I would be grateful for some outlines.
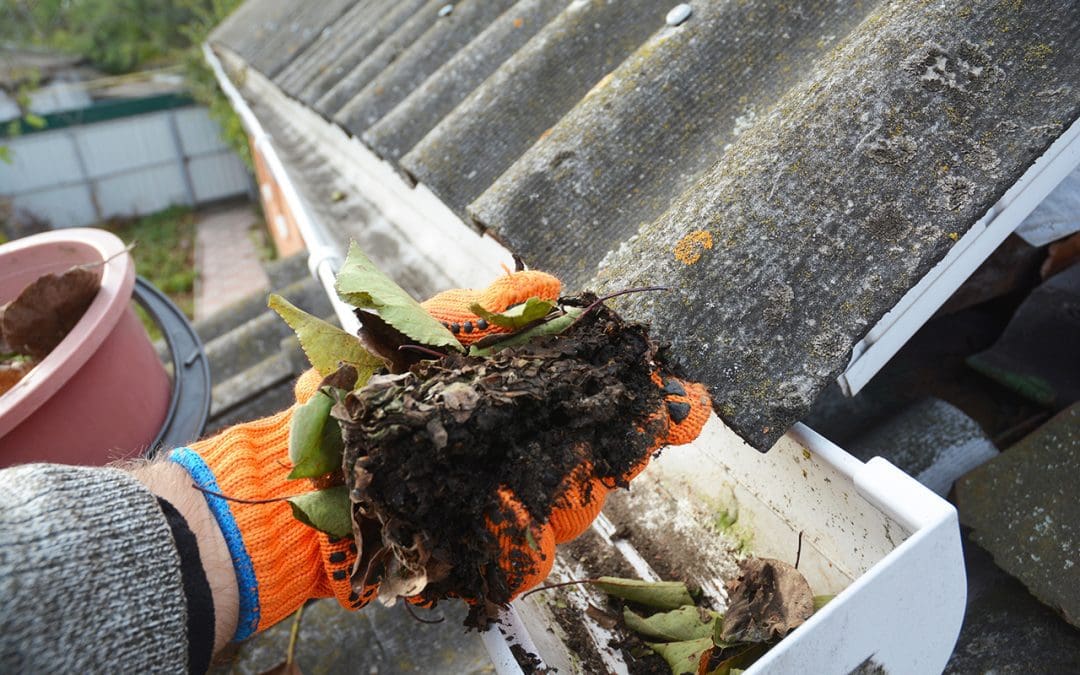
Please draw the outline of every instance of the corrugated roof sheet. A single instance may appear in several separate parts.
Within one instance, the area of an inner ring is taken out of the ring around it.
[[[1080,5],[1068,0],[980,3],[938,1],[778,3],[762,0],[690,2],[693,14],[677,26],[664,23],[673,3],[627,0],[320,3],[298,8],[277,0],[250,0],[211,37],[296,97],[358,137],[409,176],[423,183],[464,219],[492,232],[532,265],[559,273],[573,285],[607,289],[663,283],[674,292],[626,297],[619,307],[669,339],[690,373],[709,384],[724,420],[758,448],[768,448],[845,366],[853,344],[923,276],[1080,113]]]

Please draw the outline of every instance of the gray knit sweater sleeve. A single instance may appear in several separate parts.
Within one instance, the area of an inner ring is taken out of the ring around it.
[[[70,672],[183,672],[187,670],[187,611],[178,555],[169,525],[155,497],[131,476],[119,470],[38,464],[0,470],[0,673]]]

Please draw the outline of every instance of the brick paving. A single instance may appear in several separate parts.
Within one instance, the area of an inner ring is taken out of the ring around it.
[[[195,319],[200,320],[260,289],[269,289],[269,280],[260,262],[258,251],[249,231],[250,226],[260,220],[251,205],[243,204],[220,208],[200,214],[196,230],[196,266],[199,272],[195,285]]]

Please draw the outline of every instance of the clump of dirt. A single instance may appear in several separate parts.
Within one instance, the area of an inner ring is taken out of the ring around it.
[[[345,477],[351,488],[357,534],[377,523],[382,545],[375,551],[369,536],[354,575],[354,584],[376,582],[397,556],[399,564],[425,578],[422,598],[430,603],[449,596],[474,599],[467,624],[483,627],[532,570],[526,555],[505,570],[498,565],[499,546],[489,527],[494,522],[518,541],[536,542],[529,527],[520,528],[499,497],[500,488],[509,489],[536,523],[546,523],[575,468],[588,460],[599,477],[624,485],[623,475],[646,455],[660,430],[652,414],[662,406],[662,392],[650,378],[662,358],[644,326],[624,322],[611,309],[601,306],[585,314],[568,330],[481,358],[456,354],[414,365],[407,374],[374,376],[365,387],[346,396],[333,412],[341,422],[345,441]],[[562,303],[585,307],[596,299],[589,294]]]

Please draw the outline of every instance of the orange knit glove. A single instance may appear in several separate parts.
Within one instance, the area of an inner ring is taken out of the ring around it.
[[[293,410],[315,394],[322,378],[313,368],[302,376],[295,387],[297,405],[270,417],[232,427],[217,435],[171,453],[169,458],[185,467],[201,489],[227,496],[228,500],[206,493],[206,499],[226,539],[237,576],[240,603],[238,626],[233,640],[242,640],[269,627],[291,614],[307,599],[334,596],[346,607],[358,608],[370,600],[352,592],[349,577],[357,552],[351,537],[336,539],[296,521],[286,501],[253,504],[309,492],[312,484],[307,479],[287,480],[289,469],[288,450],[289,428]]]
[[[503,488],[499,492],[501,517],[489,519],[488,528],[498,539],[501,551],[500,566],[506,575],[513,597],[542,582],[548,576],[554,561],[554,545],[575,539],[586,529],[601,511],[607,494],[616,487],[623,486],[642,472],[655,452],[665,446],[688,443],[697,437],[711,413],[711,401],[705,386],[655,372],[652,377],[656,385],[664,391],[665,403],[650,420],[661,430],[640,462],[618,480],[597,478],[590,463],[585,462],[572,471],[564,483],[547,523],[536,523],[510,489]],[[476,301],[491,312],[501,312],[532,297],[553,301],[558,299],[562,284],[554,277],[541,272],[523,271],[501,277],[483,291],[456,289],[441,293],[421,304],[431,314],[449,328],[463,345],[467,346],[487,335],[505,330],[477,319],[468,307]],[[535,541],[523,541],[520,535],[528,527]]]

